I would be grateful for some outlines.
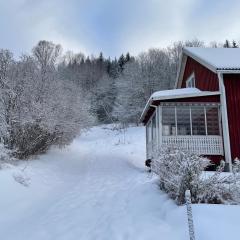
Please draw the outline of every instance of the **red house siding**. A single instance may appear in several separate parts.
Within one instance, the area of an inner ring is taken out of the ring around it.
[[[230,142],[232,158],[233,159],[237,157],[240,158],[240,74],[224,74],[224,80],[226,95],[227,106],[228,118],[229,128]]]
[[[183,79],[181,88],[185,88],[186,86],[186,81],[193,72],[194,72],[195,76],[195,82],[196,88],[197,88],[203,91],[218,91],[219,89],[218,79],[217,74],[216,74],[196,61],[190,57],[188,57],[187,60],[183,76]]]

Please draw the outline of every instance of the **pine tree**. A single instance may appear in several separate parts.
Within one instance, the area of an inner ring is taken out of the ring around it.
[[[130,61],[131,59],[129,51],[126,55],[125,62],[126,63]]]
[[[230,40],[226,40],[223,46],[225,48],[230,48],[231,47],[229,41]]]
[[[238,46],[235,40],[233,40],[232,43],[232,48],[238,48]]]
[[[122,72],[124,68],[125,60],[125,58],[123,54],[119,57],[118,63],[120,72]]]
[[[103,63],[104,61],[103,53],[101,51],[98,58],[98,62]]]

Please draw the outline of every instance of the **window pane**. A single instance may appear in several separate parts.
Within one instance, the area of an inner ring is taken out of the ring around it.
[[[207,125],[207,131],[208,135],[218,135],[220,134],[219,127],[219,120],[218,111],[218,107],[206,107],[206,111]]]
[[[206,135],[205,126],[205,118],[204,107],[191,107],[192,119],[192,134],[195,135]]]
[[[176,135],[176,131],[175,116],[175,107],[163,107],[162,110],[162,127],[163,135],[166,136],[172,135]]]
[[[186,81],[186,86],[187,88],[191,88],[195,87],[195,77],[193,73]]]
[[[177,135],[191,135],[190,118],[190,108],[186,106],[187,107],[179,107],[181,106],[177,107]]]

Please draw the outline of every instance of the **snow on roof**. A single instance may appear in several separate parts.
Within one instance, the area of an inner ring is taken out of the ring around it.
[[[213,67],[217,70],[240,70],[240,48],[212,48],[192,47],[186,47],[182,50],[191,56],[195,57],[202,60],[203,61],[207,64],[212,66]]]
[[[150,99],[155,100],[159,100],[164,99],[178,97],[176,96],[186,97],[186,95],[193,95],[203,92],[196,88],[182,88],[180,89],[166,90],[154,92],[151,96]]]
[[[195,97],[208,96],[217,95],[221,94],[217,91],[212,92],[210,91],[202,91],[196,88],[182,88],[180,89],[166,90],[154,92],[150,97],[141,115],[140,120],[140,121],[144,121],[145,115],[147,114],[148,110],[153,102],[153,101],[162,100],[178,99],[185,98]]]

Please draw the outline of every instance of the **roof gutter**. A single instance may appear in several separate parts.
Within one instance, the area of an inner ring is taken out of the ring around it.
[[[237,70],[231,69],[217,69],[217,73],[228,74],[240,74],[240,68],[239,70],[235,69]]]

